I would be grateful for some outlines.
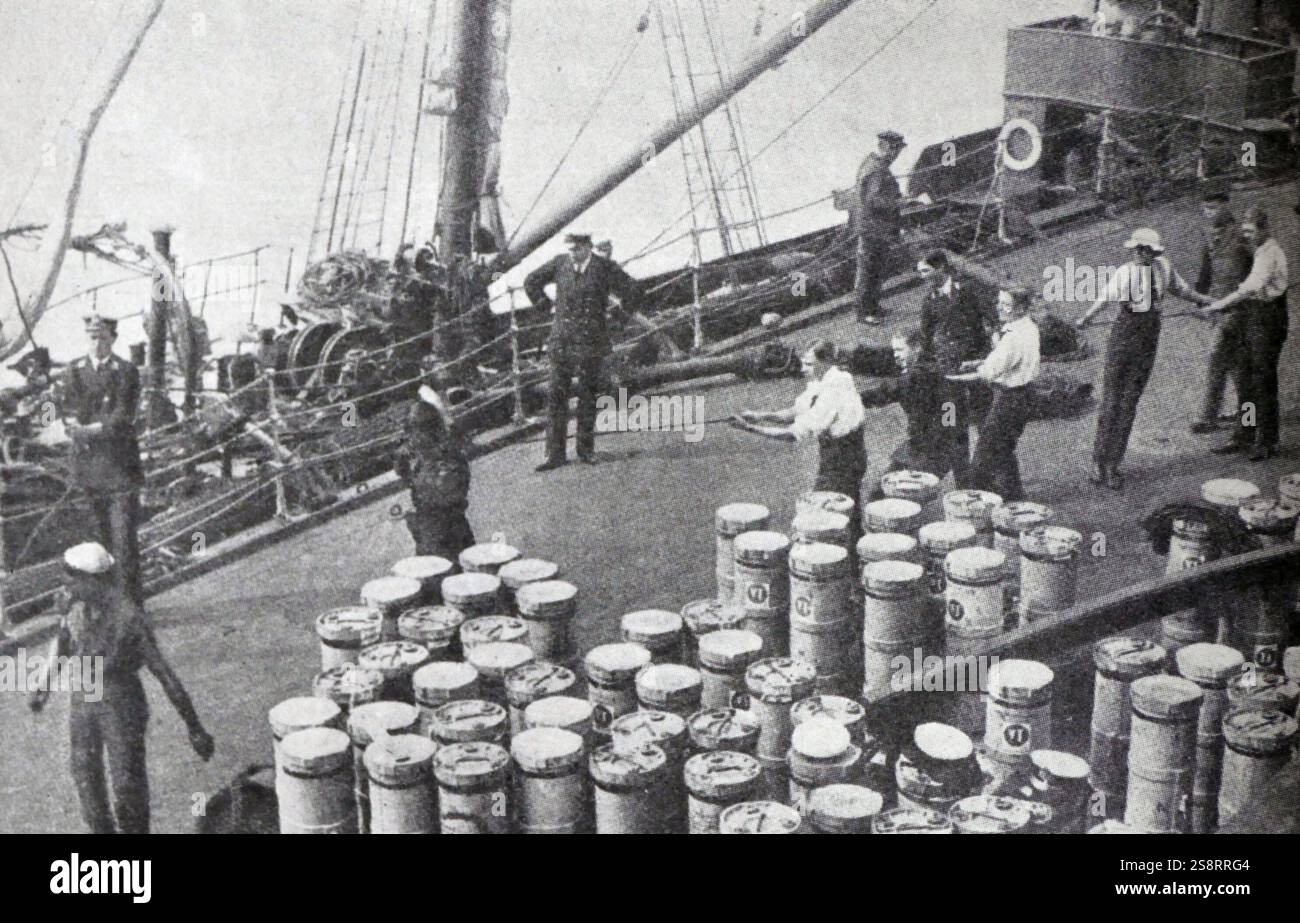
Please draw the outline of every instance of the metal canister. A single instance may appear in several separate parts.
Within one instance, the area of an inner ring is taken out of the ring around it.
[[[746,671],[761,655],[763,645],[762,638],[753,632],[741,629],[725,629],[702,635],[699,639],[698,659],[702,680],[701,708],[731,707],[735,696],[744,693],[744,679]],[[747,708],[747,701],[743,701],[738,707]]]
[[[952,550],[945,559],[945,619],[948,636],[967,640],[991,637],[1001,633],[1004,627],[1004,602],[1002,585],[1005,569],[1005,555],[990,548],[977,546]]]
[[[936,722],[924,722],[915,727],[912,739],[902,750],[895,764],[898,807],[932,810],[945,819],[950,807],[961,799],[978,793],[983,777],[975,757],[974,745],[969,736],[956,727]]]
[[[1223,722],[1223,731],[1226,743],[1218,808],[1220,823],[1227,822],[1244,807],[1258,798],[1270,778],[1289,762],[1297,733],[1297,720],[1272,708],[1248,707],[1228,713]]]
[[[432,738],[432,717],[435,710],[446,703],[454,701],[478,699],[480,694],[478,673],[475,668],[465,662],[435,661],[419,668],[411,677],[415,702],[420,714],[420,733]]]
[[[566,667],[546,661],[532,660],[505,673],[504,686],[508,707],[511,734],[517,734],[525,728],[524,714],[528,706],[539,699],[568,694],[577,687],[577,675]]]
[[[556,727],[571,731],[582,737],[590,750],[594,741],[592,726],[593,705],[588,700],[571,696],[552,696],[532,702],[524,711],[525,728],[546,727]]]
[[[768,529],[771,515],[767,506],[751,503],[731,503],[718,508],[715,518],[717,601],[728,604],[734,597],[735,562],[734,555],[734,539],[744,532]]]
[[[539,658],[559,663],[568,662],[573,655],[573,646],[571,628],[577,612],[577,586],[559,579],[529,583],[520,588],[515,597],[519,613],[527,628],[527,643]]]
[[[864,638],[878,642],[895,643],[902,642],[917,643],[938,633],[941,626],[935,618],[925,580],[925,571],[919,564],[901,561],[881,561],[868,564],[863,568],[864,604]]]
[[[787,765],[789,780],[789,803],[802,815],[806,815],[810,793],[821,786],[858,782],[863,772],[863,750],[853,743],[848,731],[842,724],[826,716],[815,716],[795,726],[792,733]]]
[[[639,706],[642,710],[668,712],[686,719],[701,708],[702,676],[695,668],[673,663],[651,663],[642,668],[636,676],[635,684]]]
[[[483,573],[497,575],[501,567],[519,558],[521,555],[518,549],[506,543],[498,536],[494,536],[492,541],[471,546],[460,552],[458,562],[463,571],[470,573]]]
[[[1254,484],[1244,480],[1232,478],[1220,478],[1203,482],[1201,491],[1202,499],[1216,506],[1233,511],[1237,510],[1246,502],[1260,495],[1260,489]]]
[[[1231,598],[1223,596],[1223,604],[1231,606],[1231,618],[1226,641],[1243,654],[1247,662],[1258,672],[1281,672],[1282,658],[1290,632],[1287,592],[1291,589],[1276,585],[1268,586],[1255,585],[1244,588]],[[1223,631],[1224,616],[1220,616],[1220,631]]]
[[[1134,681],[1131,686],[1132,716],[1128,782],[1124,818],[1126,824],[1148,832],[1186,832],[1196,759],[1196,729],[1203,696],[1200,688],[1194,683],[1181,677],[1149,676]]]
[[[954,834],[953,825],[946,815],[928,808],[908,805],[879,812],[872,820],[872,833],[877,835],[888,834]]]
[[[925,524],[918,530],[918,539],[926,557],[926,574],[930,593],[937,605],[943,606],[946,583],[945,561],[948,553],[959,548],[970,547],[977,543],[975,526],[969,522],[940,521]]]
[[[921,505],[910,500],[893,498],[887,498],[867,503],[863,509],[865,530],[870,533],[901,534],[914,535],[921,524],[923,514]]]
[[[421,586],[420,603],[424,605],[435,605],[441,602],[440,586],[442,579],[449,575],[455,567],[454,563],[442,557],[429,555],[430,556],[413,556],[401,559],[394,563],[391,572],[394,576],[416,580]]]
[[[987,674],[986,714],[984,743],[989,756],[1002,763],[1023,767],[1028,765],[1032,750],[1052,748],[1052,697],[1053,671],[1045,665],[1035,661],[1012,659],[1000,661],[989,668]]]
[[[814,788],[808,798],[804,818],[812,831],[821,834],[868,834],[872,832],[872,823],[883,807],[883,797],[878,793],[864,786],[848,783],[837,783]]]
[[[1166,565],[1166,574],[1176,574],[1188,568],[1199,566],[1218,557],[1218,549],[1211,540],[1210,525],[1202,515],[1190,515],[1174,519],[1171,528],[1171,535]]]
[[[501,582],[501,590],[508,614],[519,616],[517,597],[520,589],[527,584],[558,579],[560,574],[560,568],[554,562],[533,558],[519,558],[503,565],[496,573]]]
[[[930,512],[929,507],[941,495],[941,479],[933,473],[919,470],[898,470],[886,472],[881,476],[880,483],[881,492],[888,498],[902,499],[914,502],[922,507],[923,515]]]
[[[745,674],[746,697],[732,702],[737,707],[746,706],[758,720],[761,728],[756,755],[763,768],[764,789],[771,800],[781,801],[787,797],[786,764],[793,726],[790,716],[792,704],[812,693],[816,678],[814,670],[809,664],[789,658],[778,657],[759,660],[750,665]]]
[[[1244,665],[1244,659],[1240,652],[1224,645],[1204,643],[1196,643],[1183,648],[1176,654],[1176,663],[1180,674],[1198,685],[1203,695],[1198,718],[1195,766],[1191,803],[1190,833],[1211,833],[1217,822],[1217,807],[1224,747],[1222,731],[1223,718],[1228,708],[1227,683],[1235,676],[1240,674]]]
[[[383,736],[369,745],[364,752],[364,764],[368,779],[370,814],[368,832],[372,834],[431,834],[437,831],[436,788],[432,773],[432,764],[436,747],[427,737],[411,734]]]
[[[490,642],[476,645],[466,653],[466,661],[478,671],[480,680],[480,693],[485,699],[504,706],[508,705],[505,682],[506,675],[517,668],[536,660],[536,656],[531,648],[524,644],[515,642]]]
[[[681,614],[685,630],[683,634],[683,652],[682,663],[693,666],[700,666],[698,654],[699,639],[705,635],[715,631],[743,629],[745,617],[743,608],[732,603],[724,604],[712,599],[702,599],[690,602],[682,607]]]
[[[434,774],[438,783],[440,830],[442,834],[506,834],[510,828],[510,809],[508,789],[509,753],[497,743],[470,742],[453,744],[439,748],[434,758]]]
[[[1282,499],[1257,497],[1242,503],[1238,511],[1240,517],[1254,535],[1258,537],[1263,546],[1273,546],[1292,542],[1297,528],[1297,521],[1300,517],[1300,504]]]
[[[328,670],[346,663],[355,663],[362,648],[378,642],[381,638],[383,615],[379,610],[366,606],[351,606],[332,609],[319,615],[315,622],[315,629],[320,642],[321,670]]]
[[[995,509],[1002,504],[1003,498],[997,494],[989,491],[969,489],[957,489],[943,495],[943,508],[946,521],[957,523],[968,523],[974,528],[976,535],[976,543],[991,549],[994,537],[992,514]]]
[[[597,748],[590,757],[589,770],[594,786],[595,829],[597,834],[654,834],[662,831],[664,817],[659,805],[667,772],[667,756],[660,747],[649,743],[634,751],[619,752],[611,743]]]
[[[300,696],[287,699],[272,707],[267,714],[272,736],[276,783],[277,789],[282,778],[281,745],[285,737],[297,731],[320,727],[339,728],[343,721],[343,712],[339,705],[328,698]]]
[[[1083,543],[1083,534],[1064,526],[1043,525],[1024,530],[1020,536],[1020,565],[1019,612],[1022,620],[1030,621],[1057,613],[1073,606],[1076,600],[1079,559]]]
[[[687,723],[688,733],[693,751],[698,752],[730,751],[752,755],[756,752],[761,729],[757,719],[747,711],[725,707],[700,710],[690,717]]]
[[[1088,759],[1093,787],[1105,797],[1108,804],[1122,806],[1127,786],[1131,715],[1130,687],[1134,680],[1162,672],[1168,654],[1164,648],[1148,640],[1124,636],[1116,636],[1098,641],[1093,650],[1093,657],[1096,668],[1091,725],[1091,745]]]
[[[623,641],[640,644],[650,652],[653,661],[657,663],[678,663],[682,658],[683,630],[684,624],[682,616],[670,611],[658,609],[647,609],[627,613],[619,620]]]
[[[815,691],[827,693],[849,693],[861,684],[861,619],[852,600],[853,584],[847,550],[842,546],[817,542],[793,545],[789,560],[790,582],[790,655],[812,665],[817,677]]]
[[[1002,796],[976,795],[961,800],[951,807],[948,816],[958,834],[1012,834],[1025,832],[1031,822],[1031,814],[1022,800]]]
[[[796,499],[796,515],[816,510],[823,510],[850,516],[857,501],[854,497],[839,492],[819,490],[811,490],[803,493]]]
[[[719,833],[731,835],[744,834],[794,834],[802,831],[802,819],[797,811],[780,802],[759,800],[738,803],[724,809],[719,818]]]
[[[1279,478],[1278,487],[1278,493],[1280,498],[1293,504],[1300,505],[1300,473],[1290,473]]]
[[[368,747],[377,740],[392,735],[405,735],[419,733],[419,712],[414,706],[403,702],[378,701],[355,707],[347,719],[347,734],[351,742],[352,764],[352,797],[354,804],[354,813],[360,832],[369,832],[370,814],[368,776],[364,761],[364,755]]]
[[[538,727],[519,732],[511,741],[511,752],[516,768],[516,808],[519,832],[527,834],[575,834],[587,830],[587,783],[584,773],[585,745],[582,737],[570,731],[552,727]]]
[[[279,826],[281,834],[343,834],[356,832],[356,820],[351,792],[352,772],[348,754],[348,736],[335,728],[315,727],[291,732],[281,742],[281,771],[277,784]]]
[[[593,706],[592,723],[594,734],[608,739],[610,725],[613,719],[637,709],[636,675],[651,659],[650,652],[640,645],[625,642],[597,646],[587,653],[584,662],[588,683],[588,698]]]
[[[1051,811],[1051,825],[1049,833],[1084,833],[1093,790],[1088,782],[1090,770],[1088,763],[1078,756],[1062,751],[1044,749],[1031,752],[1032,773],[1023,793],[1029,801],[1046,805]]]
[[[794,544],[818,542],[838,546],[847,550],[850,536],[849,529],[849,518],[843,514],[820,510],[813,510],[794,516],[791,525],[791,539]]]
[[[688,737],[686,721],[681,716],[667,712],[648,710],[642,710],[615,718],[610,727],[611,743],[617,753],[634,754],[646,745],[654,745],[662,750],[667,760],[660,786],[659,802],[663,822],[660,832],[667,833],[686,832],[686,794],[683,777],[683,768],[688,755]]]
[[[346,715],[354,706],[378,700],[383,684],[383,675],[377,671],[363,668],[349,662],[318,673],[313,680],[313,696],[333,701]]]
[[[403,611],[421,604],[423,588],[419,582],[414,579],[389,575],[368,581],[361,588],[360,597],[362,604],[375,609],[382,614],[381,640],[393,640],[397,638],[397,619]]]
[[[996,507],[990,516],[994,531],[994,549],[1002,552],[1006,557],[1006,576],[1009,584],[1013,584],[1018,593],[1021,548],[1020,541],[1021,532],[1048,523],[1055,513],[1051,508],[1043,504],[1031,501],[1011,501]]]
[[[784,656],[788,651],[789,617],[789,591],[788,558],[790,542],[786,536],[771,531],[750,531],[737,536],[734,543],[735,557],[735,598],[745,611],[745,627],[763,638],[763,652],[765,656]]]
[[[864,758],[868,759],[876,752],[876,741],[867,733],[864,707],[853,699],[836,695],[816,694],[795,702],[791,709],[791,720],[794,728],[813,718],[826,718],[843,726],[849,734],[852,742],[864,750]]]
[[[895,533],[866,533],[858,541],[856,547],[857,559],[864,570],[867,565],[881,561],[904,561],[919,564],[925,562],[918,541],[914,536]],[[858,574],[860,582],[865,579],[862,574]]]
[[[363,668],[378,671],[383,677],[382,697],[391,701],[414,703],[412,676],[417,669],[430,661],[429,652],[423,645],[403,640],[381,642],[364,648],[359,654],[358,665]]]
[[[459,630],[465,619],[460,610],[448,606],[434,605],[410,609],[400,615],[396,624],[400,639],[421,644],[428,651],[431,660],[438,661],[458,660],[462,653],[459,641]]]
[[[689,794],[688,807],[688,828],[690,834],[718,834],[721,814],[730,806],[750,800],[757,795],[761,770],[758,761],[746,753],[724,750],[701,752],[687,760],[684,769],[685,784]]]
[[[502,609],[500,596],[501,582],[497,576],[485,573],[459,573],[444,578],[441,585],[441,592],[444,604],[451,606],[462,612],[467,620],[482,616],[501,614]]]
[[[488,643],[502,642],[528,644],[528,626],[522,619],[503,615],[491,615],[471,618],[463,622],[458,631],[463,654],[466,658],[474,647]]]
[[[1226,691],[1230,709],[1248,706],[1261,706],[1273,708],[1288,714],[1296,714],[1300,701],[1300,680],[1289,678],[1282,674],[1247,668],[1229,680]]]
[[[1132,827],[1120,821],[1111,819],[1107,819],[1090,828],[1086,833],[1091,834],[1106,835],[1111,834],[1140,834],[1145,832]]]
[[[432,737],[439,745],[444,746],[456,743],[483,742],[504,744],[508,735],[509,725],[506,710],[498,703],[475,699],[452,700],[434,709],[430,718],[429,725]]]

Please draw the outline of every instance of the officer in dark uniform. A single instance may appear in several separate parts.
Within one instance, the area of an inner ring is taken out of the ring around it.
[[[887,130],[878,134],[879,146],[877,152],[869,155],[860,166],[855,183],[856,207],[854,222],[857,241],[855,289],[857,300],[857,318],[861,323],[876,324],[880,321],[879,295],[887,260],[891,249],[898,238],[900,226],[899,205],[901,195],[898,183],[889,169],[905,145],[903,137],[895,131]]]
[[[111,352],[117,334],[117,321],[95,315],[85,319],[85,329],[93,344],[90,354],[70,364],[63,379],[63,414],[72,445],[72,484],[84,493],[103,543],[112,551],[129,597],[138,605],[144,604],[138,549],[139,492],[143,479],[135,426],[140,388],[138,368]]]
[[[1244,242],[1230,207],[1228,193],[1211,189],[1203,195],[1203,212],[1208,224],[1203,232],[1201,264],[1195,287],[1200,294],[1216,299],[1229,294],[1250,274],[1254,251]],[[1226,383],[1231,377],[1238,403],[1244,389],[1240,374],[1245,346],[1243,310],[1229,311],[1219,322],[1207,368],[1205,390],[1200,418],[1190,426],[1193,433],[1203,434],[1218,430],[1220,423],[1219,416]],[[1237,413],[1230,413],[1229,418],[1235,420]]]
[[[415,542],[416,554],[438,556],[454,562],[458,560],[460,552],[474,544],[475,539],[466,516],[470,483],[470,467],[463,440],[440,394],[427,383],[420,387],[407,417],[406,442],[398,457],[397,470],[409,488],[413,507],[406,517],[407,525]]]
[[[995,307],[981,300],[978,294],[966,281],[959,279],[953,271],[946,253],[936,249],[917,264],[917,272],[931,289],[922,303],[920,334],[921,355],[916,357],[932,362],[944,373],[957,372],[963,363],[982,358],[990,349],[992,331],[1000,326]]]
[[[640,308],[639,285],[615,263],[594,254],[590,235],[572,233],[566,237],[570,254],[558,256],[526,276],[524,288],[533,306],[549,309],[552,303],[544,286],[555,283],[554,316],[548,347],[551,360],[545,459],[536,469],[543,472],[565,465],[569,399],[577,376],[577,454],[580,462],[595,463],[594,438],[597,395],[603,362],[611,351],[607,312],[611,294],[619,298],[623,312],[632,313]]]
[[[64,554],[64,569],[72,604],[51,647],[47,669],[61,658],[81,658],[77,663],[97,665],[82,668],[80,688],[68,689],[71,769],[85,821],[93,833],[149,833],[150,814],[145,745],[149,711],[138,671],[143,667],[153,674],[185,724],[193,750],[205,761],[211,757],[215,744],[200,721],[186,691],[158,647],[145,615],[125,594],[115,581],[113,557],[97,542],[70,547]],[[29,704],[34,712],[43,708],[52,684],[47,675],[30,693]],[[86,669],[100,671],[87,678]]]

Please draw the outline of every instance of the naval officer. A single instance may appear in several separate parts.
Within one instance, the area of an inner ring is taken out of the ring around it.
[[[863,161],[856,176],[853,222],[857,240],[855,285],[857,321],[869,324],[879,324],[881,314],[879,302],[881,285],[890,251],[898,239],[900,228],[900,187],[890,168],[906,145],[903,136],[891,129],[878,134],[878,149]]]

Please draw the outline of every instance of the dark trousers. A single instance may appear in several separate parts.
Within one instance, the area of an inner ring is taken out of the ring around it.
[[[1007,502],[1023,500],[1024,494],[1017,454],[1018,441],[1028,422],[1032,396],[1029,386],[1009,388],[994,385],[991,404],[980,427],[971,470],[971,487],[996,493]]]
[[[835,492],[850,496],[854,504],[849,516],[850,549],[854,549],[862,533],[861,500],[861,482],[867,471],[867,458],[862,429],[857,429],[841,438],[822,437],[819,441],[819,461],[814,490]]]
[[[1230,313],[1218,329],[1207,367],[1206,384],[1201,413],[1201,421],[1214,422],[1219,415],[1226,384],[1231,377],[1238,404],[1242,399],[1242,384],[1240,370],[1245,350],[1244,331],[1244,317],[1239,310]]]
[[[570,396],[577,393],[577,424],[576,449],[579,457],[594,453],[594,438],[597,398],[599,390],[603,356],[575,356],[562,353],[552,353],[547,405],[548,417],[546,437],[546,458],[551,459],[565,458]],[[573,384],[576,376],[576,390]]]
[[[857,319],[880,316],[879,302],[881,285],[884,277],[885,263],[890,251],[890,241],[884,238],[864,236],[860,236],[857,243],[856,258],[855,291],[857,302]]]
[[[1109,336],[1103,382],[1103,390],[1094,443],[1093,460],[1103,468],[1117,468],[1124,458],[1139,403],[1155,363],[1160,335],[1161,320],[1158,312],[1134,313],[1122,307]]]
[[[149,708],[138,674],[131,673],[125,676],[103,677],[102,700],[93,703],[83,701],[80,693],[74,693],[69,716],[71,769],[84,820],[93,834],[149,833],[150,815],[145,743]]]
[[[1241,403],[1254,406],[1253,420],[1245,407],[1241,408],[1235,440],[1245,443],[1253,442],[1260,446],[1269,447],[1278,445],[1280,424],[1279,415],[1278,366],[1281,352],[1288,334],[1289,321],[1286,296],[1273,302],[1253,302],[1246,305],[1243,312],[1243,332],[1244,348],[1239,379],[1243,384]]]
[[[415,543],[416,555],[441,557],[454,563],[458,560],[460,552],[476,543],[464,507],[417,506],[406,515],[406,524]]]
[[[98,539],[115,558],[121,583],[129,598],[139,606],[145,604],[139,557],[138,532],[140,501],[138,490],[135,486],[116,489],[87,489],[86,494],[98,533]]]

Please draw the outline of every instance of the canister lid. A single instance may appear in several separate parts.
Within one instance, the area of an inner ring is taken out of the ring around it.
[[[718,533],[727,536],[735,536],[747,531],[765,528],[770,520],[770,512],[767,507],[759,504],[742,502],[727,504],[716,510],[715,527]]]
[[[771,657],[754,662],[746,669],[745,680],[749,693],[762,701],[770,703],[792,703],[807,696],[812,692],[816,679],[815,667],[805,661],[786,657]]]
[[[614,718],[609,727],[611,742],[615,750],[621,753],[633,752],[648,744],[659,745],[667,755],[678,753],[684,748],[687,738],[686,720],[676,714],[652,710],[642,710],[628,713]]]
[[[1050,778],[1066,781],[1079,781],[1088,779],[1090,768],[1087,761],[1076,755],[1063,751],[1043,749],[1031,751],[1030,759],[1035,768]]]
[[[494,738],[503,733],[508,720],[506,710],[497,703],[471,699],[462,699],[448,702],[435,708],[430,717],[430,727],[435,738],[446,741],[463,742]]]
[[[336,702],[325,698],[303,696],[290,698],[280,702],[269,710],[268,719],[274,736],[281,739],[294,732],[314,727],[337,725],[341,721],[342,711]]]
[[[883,809],[883,797],[878,793],[864,786],[842,783],[837,783],[816,788],[808,796],[807,813],[814,826],[822,830],[864,834],[870,832],[872,819]]]
[[[455,743],[438,748],[434,758],[434,773],[439,783],[447,786],[468,785],[487,782],[503,774],[509,762],[509,754],[502,746],[489,742],[475,741]]]
[[[743,753],[723,750],[697,754],[686,761],[684,775],[687,787],[693,793],[706,798],[732,799],[743,796],[752,792],[761,774],[761,766],[755,758]]]
[[[865,710],[861,704],[850,698],[833,695],[813,695],[793,703],[791,711],[791,721],[796,726],[815,717],[824,717],[837,722],[850,731],[851,736],[860,735],[865,716]]]
[[[1003,503],[1003,498],[998,494],[987,491],[971,489],[957,489],[944,494],[943,505],[946,517],[951,521],[964,521],[991,522],[991,512]]]
[[[915,500],[922,503],[932,500],[939,495],[941,479],[931,472],[915,470],[897,470],[884,473],[880,481],[882,492],[887,496]]]
[[[724,834],[794,834],[801,828],[801,817],[795,809],[776,801],[750,801],[732,805],[724,809],[719,817],[719,833]]]
[[[500,590],[500,579],[493,574],[472,572],[451,575],[443,579],[440,591],[445,602],[454,605],[472,605],[496,601]]]
[[[341,769],[348,764],[350,743],[348,735],[334,728],[315,727],[295,731],[285,736],[280,745],[280,764],[285,771],[307,774],[323,774]]]
[[[636,677],[636,687],[639,698],[644,702],[665,707],[678,707],[698,704],[701,694],[702,678],[698,670],[688,666],[670,663],[658,664],[648,664],[639,671]]]
[[[954,549],[945,558],[945,570],[948,576],[960,580],[971,580],[976,581],[999,578],[1003,575],[1006,564],[1006,556],[1003,552],[979,546]]]
[[[1255,700],[1261,696],[1267,696],[1270,703],[1283,703],[1272,707],[1279,707],[1287,713],[1293,712],[1300,697],[1300,682],[1284,675],[1251,668],[1246,668],[1232,677],[1228,682],[1227,691],[1229,699],[1234,702],[1257,704],[1264,704]],[[1284,707],[1288,702],[1291,707]]]
[[[1172,523],[1172,530],[1175,535],[1183,538],[1202,541],[1208,538],[1210,531],[1210,525],[1208,519],[1209,514],[1199,509],[1193,508],[1186,511],[1184,515],[1174,519]]]
[[[693,635],[700,636],[715,631],[740,628],[744,624],[745,614],[743,607],[721,603],[715,599],[700,599],[688,603],[682,607],[681,613],[683,621]]]
[[[524,706],[540,698],[562,694],[573,689],[577,682],[576,674],[566,667],[545,661],[531,660],[511,669],[505,674],[504,683],[507,696],[511,703],[518,706]]]
[[[495,573],[501,566],[520,557],[520,550],[508,544],[494,541],[470,546],[461,552],[458,559],[461,567],[466,571]]]
[[[615,786],[647,786],[657,781],[666,771],[667,757],[663,749],[653,744],[646,744],[637,749],[624,751],[616,750],[613,744],[606,744],[597,748],[591,755],[589,769],[592,778],[598,783]]]
[[[791,544],[789,539],[780,533],[760,530],[744,532],[736,537],[734,543],[735,562],[760,566],[775,566],[785,562]]]
[[[1295,503],[1300,503],[1300,473],[1291,473],[1280,477],[1278,491],[1280,497]]]
[[[358,655],[358,665],[364,668],[377,670],[386,677],[408,674],[430,660],[430,653],[424,645],[409,640],[395,640],[371,645],[362,649]]]
[[[965,834],[1002,834],[1018,832],[1029,825],[1031,814],[1019,800],[1001,796],[977,795],[962,799],[950,808],[949,816],[958,831]]]
[[[413,734],[402,734],[382,737],[372,742],[365,748],[363,759],[366,771],[370,778],[382,784],[399,786],[413,784],[432,778],[432,761],[437,747],[429,738]]]
[[[361,602],[382,608],[394,605],[411,603],[418,599],[422,591],[422,585],[416,580],[406,577],[389,575],[368,581],[361,587]]]
[[[378,640],[381,634],[383,617],[381,612],[368,606],[349,606],[332,609],[320,614],[317,618],[315,624],[317,635],[323,640],[336,643],[368,644]]]
[[[953,834],[953,826],[950,820],[941,814],[928,808],[912,807],[899,807],[877,813],[872,823],[872,833],[877,834]]]
[[[1203,697],[1200,687],[1191,681],[1181,677],[1156,675],[1137,678],[1129,688],[1134,710],[1156,718],[1194,718],[1198,713]]]
[[[554,727],[535,727],[516,734],[511,741],[511,754],[521,769],[527,772],[549,772],[580,766],[584,755],[584,739],[572,731]]]
[[[811,510],[798,514],[793,518],[791,526],[793,532],[804,541],[812,542],[817,541],[841,544],[847,541],[849,520],[846,515],[823,510]]]
[[[1083,544],[1083,536],[1078,531],[1061,526],[1051,525],[1038,525],[1022,531],[1019,537],[1019,545],[1022,552],[1032,557],[1056,560],[1067,560],[1077,555]]]
[[[970,522],[937,521],[921,526],[918,533],[919,542],[930,554],[943,554],[957,548],[973,544],[976,539],[976,529]]]
[[[466,652],[478,645],[494,642],[516,642],[527,637],[528,631],[526,623],[521,619],[515,617],[502,615],[489,615],[468,619],[462,624],[459,630],[462,645]]]
[[[1295,528],[1297,520],[1300,515],[1300,505],[1289,500],[1258,497],[1243,502],[1238,511],[1240,517],[1251,530],[1267,533],[1286,532]]]
[[[414,706],[404,702],[378,701],[361,705],[352,709],[348,717],[347,728],[352,741],[358,748],[363,748],[382,736],[408,733],[415,730],[419,722],[419,710]]]
[[[1031,501],[1011,501],[996,507],[991,514],[991,520],[995,529],[1006,534],[1017,535],[1025,529],[1046,523],[1053,515],[1053,509],[1043,504]]]
[[[1201,642],[1188,645],[1180,649],[1175,655],[1175,661],[1179,671],[1183,676],[1195,682],[1220,685],[1224,684],[1233,676],[1241,672],[1244,664],[1244,656],[1235,649],[1224,645]]]
[[[363,668],[352,662],[346,662],[317,674],[313,682],[313,691],[317,697],[326,698],[340,705],[345,705],[350,708],[377,699],[384,681],[383,675],[379,671]]]
[[[571,696],[549,696],[530,703],[524,710],[524,720],[526,727],[557,727],[567,729],[584,728],[589,725],[594,707],[588,700]]]
[[[422,583],[434,581],[446,576],[454,567],[453,562],[438,556],[429,555],[425,556],[412,556],[398,560],[391,569],[393,575],[416,580]]]
[[[922,513],[921,505],[911,500],[896,498],[886,498],[867,503],[863,510],[866,521],[874,526],[899,527],[903,531],[911,531],[916,525]]]
[[[501,565],[497,575],[504,587],[515,592],[528,583],[553,580],[557,578],[559,571],[558,565],[549,561],[533,558],[520,558]]]
[[[849,571],[848,553],[846,549],[839,545],[815,541],[793,545],[789,559],[790,572],[795,575],[817,578],[830,578],[847,575]]]
[[[437,661],[422,666],[413,674],[412,683],[416,700],[427,705],[440,705],[454,698],[463,697],[471,691],[477,689],[478,671],[468,663],[461,662]]]
[[[922,566],[911,562],[886,560],[869,563],[863,567],[863,585],[869,591],[886,594],[921,585],[924,578],[924,570]]]
[[[845,514],[849,514],[854,506],[854,500],[849,496],[840,492],[819,490],[813,490],[802,493],[796,500],[796,509],[797,513],[818,509]]]
[[[1276,709],[1251,706],[1231,710],[1224,718],[1222,728],[1225,739],[1230,746],[1237,750],[1263,756],[1273,755],[1284,752],[1289,749],[1297,733],[1297,723],[1295,719]]]
[[[1159,672],[1167,661],[1167,652],[1165,648],[1148,640],[1124,636],[1115,636],[1098,641],[1093,648],[1093,656],[1096,667],[1103,672],[1132,679]]]
[[[622,634],[625,641],[640,644],[651,650],[657,650],[678,640],[683,627],[683,619],[681,615],[670,611],[658,609],[649,609],[625,613],[620,622]]]
[[[521,614],[545,618],[566,617],[570,616],[575,612],[578,590],[574,584],[560,580],[544,580],[525,584],[518,589],[516,596],[516,603]]]
[[[651,660],[651,655],[648,649],[639,644],[624,642],[599,645],[589,651],[584,660],[587,675],[591,680],[607,684],[634,683],[637,672]]]
[[[465,621],[464,612],[449,606],[439,605],[423,607],[407,610],[400,615],[397,622],[398,633],[401,637],[435,647],[444,647],[455,638],[460,627]]]
[[[535,653],[527,645],[515,642],[490,642],[476,645],[466,652],[466,659],[483,677],[493,679],[504,679],[506,673],[535,659]]]
[[[994,698],[1013,703],[1028,705],[1038,705],[1050,699],[1054,673],[1049,667],[1036,661],[1009,659],[992,664],[987,671],[987,692]]]
[[[749,712],[728,707],[703,710],[695,713],[688,720],[688,731],[693,744],[709,750],[739,750],[748,751],[753,749],[761,732],[761,725]]]
[[[1204,500],[1214,505],[1236,509],[1244,502],[1260,494],[1260,489],[1254,484],[1244,480],[1229,478],[1221,478],[1207,481],[1203,484],[1201,493]]]
[[[948,762],[964,761],[970,758],[974,751],[974,745],[970,737],[958,728],[938,722],[925,722],[916,726],[913,733],[913,741],[918,751],[925,756],[935,761]]]
[[[918,546],[917,539],[912,536],[899,533],[865,533],[857,543],[856,548],[859,559],[864,562],[872,562],[904,558],[914,553]]]
[[[813,716],[794,727],[791,738],[792,751],[808,759],[831,759],[843,755],[853,744],[848,730],[840,723],[826,716]]]
[[[762,649],[763,642],[761,637],[754,632],[742,629],[725,629],[701,635],[698,641],[698,658],[703,665],[719,669],[728,669],[751,664],[757,659]]]

